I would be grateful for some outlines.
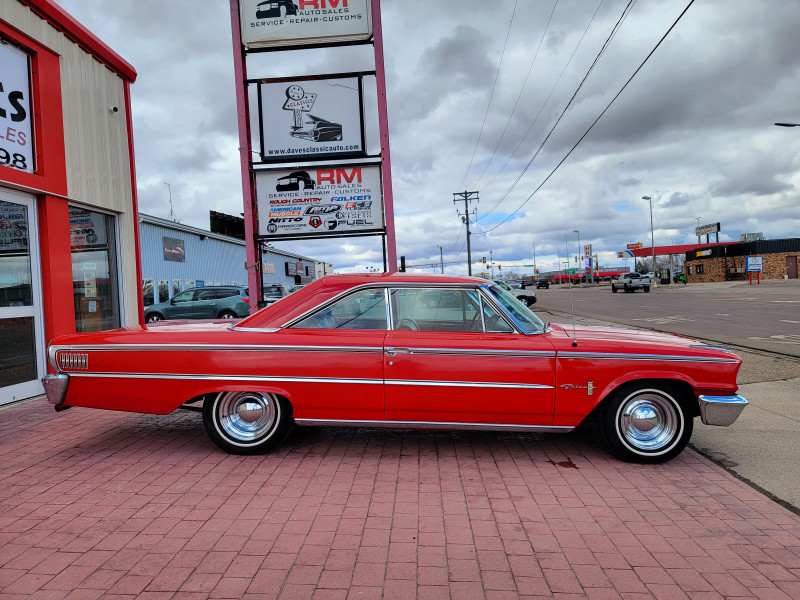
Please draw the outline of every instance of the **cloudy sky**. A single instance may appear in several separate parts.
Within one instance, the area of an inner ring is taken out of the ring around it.
[[[650,203],[641,196],[652,196],[656,246],[694,242],[696,224],[721,222],[720,241],[737,240],[742,233],[761,232],[769,239],[800,236],[800,130],[773,126],[775,122],[800,122],[800,55],[796,41],[800,24],[800,2],[764,0],[697,0],[596,124],[587,132],[685,9],[690,0],[383,0],[382,10],[398,256],[405,255],[409,266],[438,263],[442,246],[447,273],[466,273],[465,232],[453,201],[454,191],[479,191],[472,240],[473,261],[491,255],[504,269],[533,263],[534,243],[539,270],[556,270],[559,256],[578,254],[578,241],[592,244],[602,266],[623,265],[616,253],[632,242],[650,243]],[[131,91],[140,211],[162,217],[169,216],[169,182],[175,213],[182,223],[207,228],[209,209],[236,215],[242,211],[229,7],[228,0],[57,0],[63,7],[135,67],[139,75]],[[247,63],[250,77],[275,77],[372,69],[371,46],[259,55]],[[380,237],[275,244],[332,263],[341,272],[382,266]]]

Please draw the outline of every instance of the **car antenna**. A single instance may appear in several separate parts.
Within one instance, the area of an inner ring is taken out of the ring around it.
[[[572,281],[570,278],[569,283],[569,287],[571,306],[571,310],[573,330],[573,336],[572,347],[577,347],[578,345],[576,337],[575,318],[574,303],[572,291]],[[567,234],[565,234],[565,245],[567,245],[567,238]],[[569,256],[569,251],[567,246],[567,256]]]

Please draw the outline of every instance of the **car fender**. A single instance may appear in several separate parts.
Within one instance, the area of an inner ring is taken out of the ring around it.
[[[651,370],[633,371],[629,371],[606,383],[597,395],[596,405],[601,403],[606,397],[622,386],[633,381],[651,380],[663,380],[684,383],[691,387],[693,394],[697,397],[697,385],[695,381],[684,373],[667,370]]]

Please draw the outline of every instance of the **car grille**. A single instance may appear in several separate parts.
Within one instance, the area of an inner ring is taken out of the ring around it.
[[[88,370],[88,353],[63,352],[58,354],[58,364],[61,369],[70,370]]]

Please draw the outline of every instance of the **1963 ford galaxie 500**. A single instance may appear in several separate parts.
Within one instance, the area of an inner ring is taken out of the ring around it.
[[[730,351],[676,335],[620,329],[546,324],[506,291],[484,280],[470,277],[422,276],[400,274],[328,275],[238,323],[179,323],[59,336],[48,348],[52,373],[44,380],[49,399],[59,409],[74,406],[163,414],[181,407],[202,410],[204,426],[212,440],[230,453],[251,454],[264,452],[282,442],[293,425],[312,425],[551,432],[569,432],[591,415],[612,451],[624,460],[646,463],[665,462],[680,453],[688,443],[696,416],[709,425],[730,425],[748,402],[737,394],[736,375],[742,360]]]

